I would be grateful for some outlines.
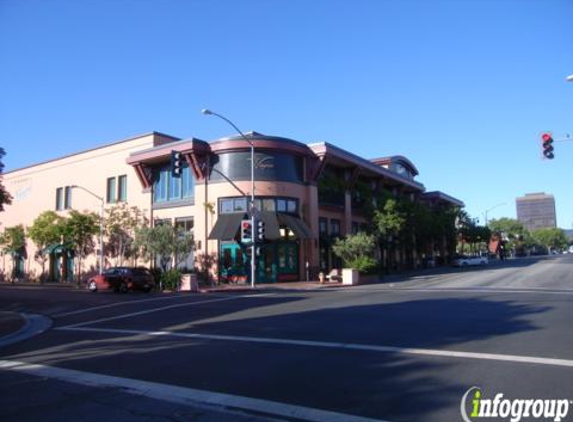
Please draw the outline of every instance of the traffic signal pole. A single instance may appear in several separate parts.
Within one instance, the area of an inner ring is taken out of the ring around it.
[[[251,166],[251,201],[250,214],[252,226],[254,229],[257,211],[255,205],[255,175],[254,146],[253,142],[247,137],[244,134],[233,122],[224,116],[208,109],[204,109],[200,112],[205,115],[213,115],[223,120],[233,127],[250,146]],[[255,289],[256,263],[256,240],[254,235],[251,247],[251,287]]]

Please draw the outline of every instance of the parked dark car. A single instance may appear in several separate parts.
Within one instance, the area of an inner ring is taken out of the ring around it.
[[[142,267],[112,267],[103,272],[103,274],[94,276],[89,279],[87,285],[89,291],[94,292],[101,290],[107,290],[111,289],[117,292],[125,293],[129,290],[142,290],[149,293],[155,286],[154,277],[149,269]]]

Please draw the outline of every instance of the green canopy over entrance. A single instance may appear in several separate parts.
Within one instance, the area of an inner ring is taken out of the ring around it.
[[[72,244],[68,243],[64,243],[62,244],[58,243],[54,243],[46,247],[43,251],[44,254],[48,254],[49,255],[53,254],[72,253],[73,249]]]
[[[277,213],[278,222],[285,225],[292,230],[295,236],[300,239],[310,239],[313,237],[310,229],[303,220],[296,216],[290,214],[282,213]]]
[[[209,239],[218,240],[234,240],[240,227],[241,220],[247,218],[245,214],[241,213],[232,213],[228,214],[220,214],[212,230],[208,237]]]

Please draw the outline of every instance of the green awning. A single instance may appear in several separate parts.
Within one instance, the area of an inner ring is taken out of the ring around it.
[[[295,236],[300,239],[309,239],[313,238],[312,233],[310,229],[303,220],[296,216],[290,214],[282,213],[277,213],[278,222],[285,225],[292,230]]]
[[[217,220],[215,224],[208,237],[208,239],[217,240],[234,240],[240,227],[241,220],[248,218],[246,214],[240,213],[231,213],[229,214],[223,214],[219,215]]]
[[[55,253],[54,251],[54,249],[61,245],[56,243],[54,244],[52,244],[43,249],[42,253],[43,252],[45,254],[51,254]]]
[[[61,254],[67,252],[69,252],[68,253],[73,251],[72,245],[69,243],[65,243],[61,244],[57,243],[55,243],[48,246],[43,250],[44,254]]]

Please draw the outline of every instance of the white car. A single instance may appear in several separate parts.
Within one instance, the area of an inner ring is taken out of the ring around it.
[[[488,258],[486,257],[461,257],[463,258],[458,258],[453,261],[453,265],[458,267],[475,266],[483,266],[488,264]]]

